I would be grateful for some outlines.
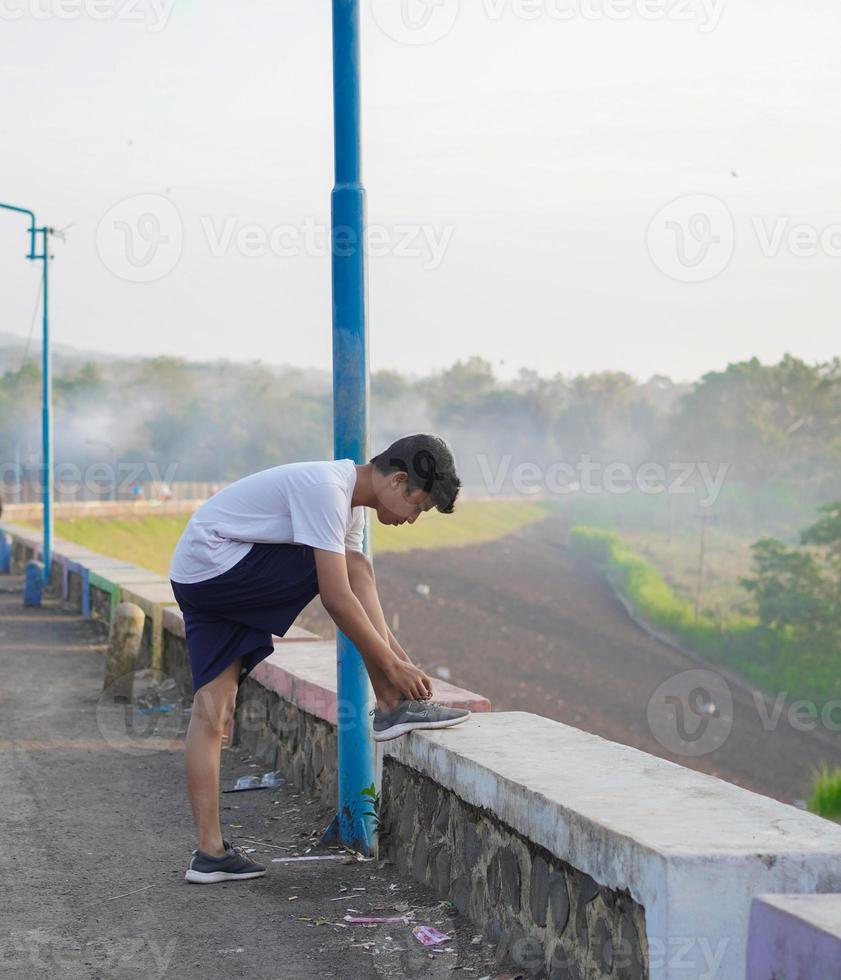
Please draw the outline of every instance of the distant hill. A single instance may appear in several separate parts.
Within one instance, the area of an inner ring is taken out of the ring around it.
[[[56,343],[53,347],[53,365],[56,375],[75,371],[87,362],[105,365],[128,365],[140,363],[144,358],[136,356],[122,356],[66,344]],[[265,369],[294,381],[295,390],[322,391],[331,387],[332,380],[329,372],[317,369],[265,364]],[[15,372],[20,368],[27,346],[27,337],[0,330],[0,374],[10,371]],[[26,355],[28,360],[41,360],[40,323],[33,335]],[[190,361],[191,366],[202,366],[200,362]],[[239,362],[233,362],[240,366],[246,366]],[[213,363],[226,363],[221,360]]]
[[[58,371],[70,370],[87,362],[107,363],[117,361],[118,357],[103,352],[84,349],[59,343],[53,345],[53,358],[54,368]],[[27,337],[4,331],[0,331],[0,373],[7,371],[18,371],[27,345]],[[27,355],[28,359],[41,359],[41,345],[40,324],[38,324],[32,338]]]

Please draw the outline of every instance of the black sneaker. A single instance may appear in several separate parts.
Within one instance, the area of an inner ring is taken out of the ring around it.
[[[458,708],[449,708],[435,702],[405,699],[400,701],[396,707],[388,712],[376,709],[371,712],[373,716],[373,736],[375,741],[381,742],[395,739],[413,730],[440,729],[451,727],[467,720],[471,714],[469,710]]]
[[[213,857],[199,850],[194,850],[185,877],[187,881],[195,883],[213,883],[232,880],[245,880],[265,876],[266,868],[250,859],[241,847],[233,846],[224,840],[225,854],[220,857]]]

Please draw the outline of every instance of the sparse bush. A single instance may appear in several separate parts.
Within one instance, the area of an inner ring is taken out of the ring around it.
[[[841,768],[830,770],[825,762],[815,774],[812,793],[807,802],[808,809],[813,813],[826,818],[841,821]]]

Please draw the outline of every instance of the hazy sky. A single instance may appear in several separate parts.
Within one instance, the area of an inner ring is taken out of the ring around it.
[[[841,6],[834,0],[389,0],[364,0],[365,178],[373,233],[369,266],[372,367],[424,372],[479,353],[508,374],[523,366],[545,373],[621,369],[643,379],[658,371],[682,380],[752,355],[769,362],[788,350],[811,361],[841,353],[837,339],[841,278]],[[174,0],[0,0],[1,200],[30,207],[56,228],[71,225],[52,265],[55,341],[114,352],[263,360],[330,367],[329,259],[325,243],[332,175],[330,4],[324,0]],[[27,334],[36,292],[36,272],[25,260],[25,221],[0,210],[0,330]]]

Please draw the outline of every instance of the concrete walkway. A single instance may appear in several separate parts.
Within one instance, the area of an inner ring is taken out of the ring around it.
[[[234,978],[292,980],[299,978],[486,977],[507,972],[487,943],[473,941],[478,931],[425,888],[399,877],[394,866],[374,863],[291,865],[269,864],[269,875],[255,882],[204,886],[189,885],[182,878],[194,839],[182,775],[184,714],[162,717],[155,732],[136,730],[132,742],[112,705],[98,704],[103,670],[104,639],[98,627],[48,602],[41,610],[22,609],[20,578],[0,576],[0,859],[0,977],[119,978]],[[319,803],[283,790],[223,796],[225,833],[264,859],[303,853],[332,816]],[[345,914],[390,916],[415,909],[415,923],[435,925],[453,937],[442,952],[431,953],[419,945],[406,924],[365,927],[340,924]],[[224,783],[259,770],[233,748],[224,753]],[[151,719],[133,715],[142,728]]]

